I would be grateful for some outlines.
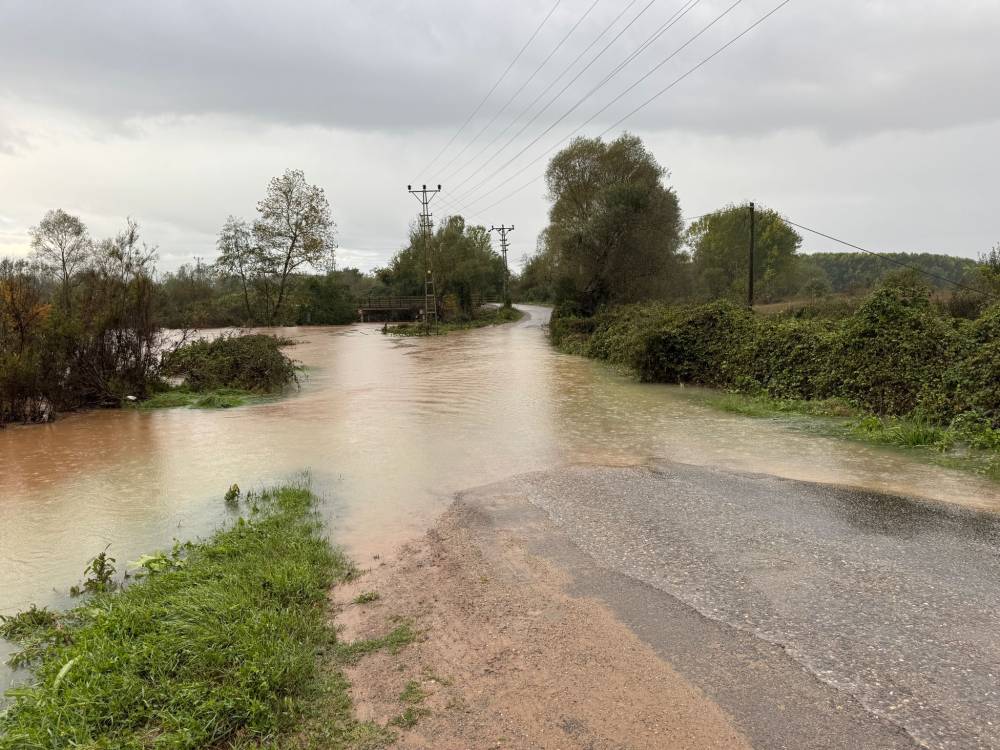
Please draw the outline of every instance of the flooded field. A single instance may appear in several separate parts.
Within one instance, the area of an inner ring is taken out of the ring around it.
[[[11,613],[32,603],[61,605],[69,586],[77,582],[87,561],[108,544],[120,567],[146,551],[210,531],[228,516],[221,497],[234,481],[247,489],[307,471],[325,499],[332,535],[362,562],[426,528],[458,491],[522,473],[574,463],[629,465],[660,459],[913,495],[987,509],[1000,509],[998,486],[973,476],[919,463],[902,453],[811,434],[778,421],[752,420],[703,407],[683,388],[638,384],[598,363],[553,352],[541,328],[548,311],[526,307],[532,316],[518,324],[424,339],[384,337],[377,325],[279,330],[299,343],[289,352],[306,367],[300,388],[287,398],[232,410],[110,411],[71,415],[50,425],[13,428],[0,432],[0,613]]]

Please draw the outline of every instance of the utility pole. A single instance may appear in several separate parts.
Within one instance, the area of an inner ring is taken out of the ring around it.
[[[431,315],[437,323],[436,297],[430,261],[430,241],[432,226],[432,215],[429,210],[429,205],[434,196],[441,191],[440,183],[436,189],[430,189],[424,184],[420,189],[414,190],[411,184],[407,186],[408,192],[413,195],[421,203],[420,226],[424,248],[424,322],[426,326],[430,327]]]
[[[749,222],[750,226],[749,247],[748,282],[748,288],[747,292],[748,308],[752,310],[754,303],[754,286],[755,282],[754,273],[755,245],[755,206],[754,202],[749,202]]]
[[[491,225],[490,232],[497,231],[499,234],[501,242],[501,248],[504,264],[503,300],[505,306],[509,306],[511,303],[509,292],[509,270],[507,258],[508,252],[508,243],[507,234],[515,230],[514,224],[508,227],[501,225],[498,227]]]

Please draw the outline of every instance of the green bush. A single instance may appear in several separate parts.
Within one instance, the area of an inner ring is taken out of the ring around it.
[[[953,379],[955,386],[957,403],[964,410],[977,410],[996,427],[1000,428],[1000,304],[995,304],[984,312],[982,316],[972,324],[969,332],[970,342],[968,353],[953,369]]]
[[[596,327],[597,322],[595,318],[587,318],[571,316],[557,316],[553,314],[549,328],[550,337],[553,344],[567,353],[582,354],[586,353],[585,349]]]
[[[563,350],[630,367],[645,381],[709,385],[737,392],[797,402],[836,400],[852,408],[884,418],[858,425],[856,432],[900,445],[957,443],[986,448],[1000,444],[1000,305],[994,305],[975,321],[951,317],[946,310],[933,304],[928,290],[905,279],[888,283],[863,300],[854,312],[842,318],[783,315],[759,316],[725,301],[683,308],[653,303],[606,309],[591,317],[559,316],[550,325],[551,340]]]
[[[755,328],[751,364],[750,380],[770,396],[781,399],[823,399],[836,394],[831,379],[831,357],[836,339],[836,327],[828,321],[788,318],[765,318],[757,321]]]
[[[594,358],[606,360],[615,364],[637,369],[643,353],[648,345],[650,335],[671,325],[678,319],[680,312],[677,308],[656,304],[627,306],[604,311],[596,316],[596,326],[587,346],[587,355]]]
[[[166,355],[163,362],[164,375],[182,378],[184,387],[191,391],[203,391],[221,389],[234,389],[260,393],[276,391],[295,380],[295,364],[280,349],[286,342],[271,336],[259,334],[217,338],[211,341],[201,340],[184,345]]]
[[[924,391],[939,391],[943,386],[945,371],[961,347],[961,337],[955,327],[936,312],[931,303],[928,290],[911,286],[887,286],[873,292],[855,313],[844,321],[832,354],[831,375],[838,393],[862,408],[883,415],[903,415],[911,413],[918,405]]]
[[[741,388],[749,384],[749,367],[754,321],[751,313],[726,301],[720,301],[684,310],[663,328],[648,335],[637,362],[639,375],[643,380],[659,382],[686,382],[712,386]]]

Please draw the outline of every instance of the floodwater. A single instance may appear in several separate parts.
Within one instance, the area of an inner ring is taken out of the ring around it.
[[[662,459],[912,495],[993,510],[1000,509],[997,485],[974,476],[919,463],[901,453],[811,434],[779,421],[755,420],[710,410],[690,397],[690,389],[636,383],[594,362],[553,352],[541,328],[548,310],[526,307],[532,318],[514,325],[419,339],[383,336],[378,325],[277,330],[299,343],[289,352],[307,368],[301,387],[287,398],[231,410],[107,411],[73,415],[48,425],[0,430],[0,615],[31,604],[62,605],[69,586],[78,582],[86,562],[107,545],[120,566],[146,552],[211,531],[228,517],[222,498],[231,483],[248,489],[307,472],[324,499],[332,535],[363,565],[398,542],[423,531],[458,491],[526,472],[573,463],[628,465]]]

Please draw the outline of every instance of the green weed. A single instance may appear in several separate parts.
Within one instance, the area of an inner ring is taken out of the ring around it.
[[[196,392],[183,387],[160,392],[140,403],[138,408],[147,409],[152,409],[186,407],[209,409],[232,408],[245,405],[261,399],[260,394],[244,390],[225,388],[220,388],[205,392]]]
[[[392,654],[398,653],[402,648],[411,643],[416,639],[417,634],[408,623],[403,623],[386,635],[379,638],[359,640],[344,644],[337,644],[337,655],[343,663],[354,663],[363,656],[384,649],[388,650]]]
[[[406,685],[400,696],[400,700],[405,703],[415,704],[420,703],[429,695],[421,688],[419,683],[411,680]]]
[[[402,714],[390,720],[389,725],[404,728],[412,728],[418,723],[419,719],[431,713],[428,709],[410,706],[406,708]]]

